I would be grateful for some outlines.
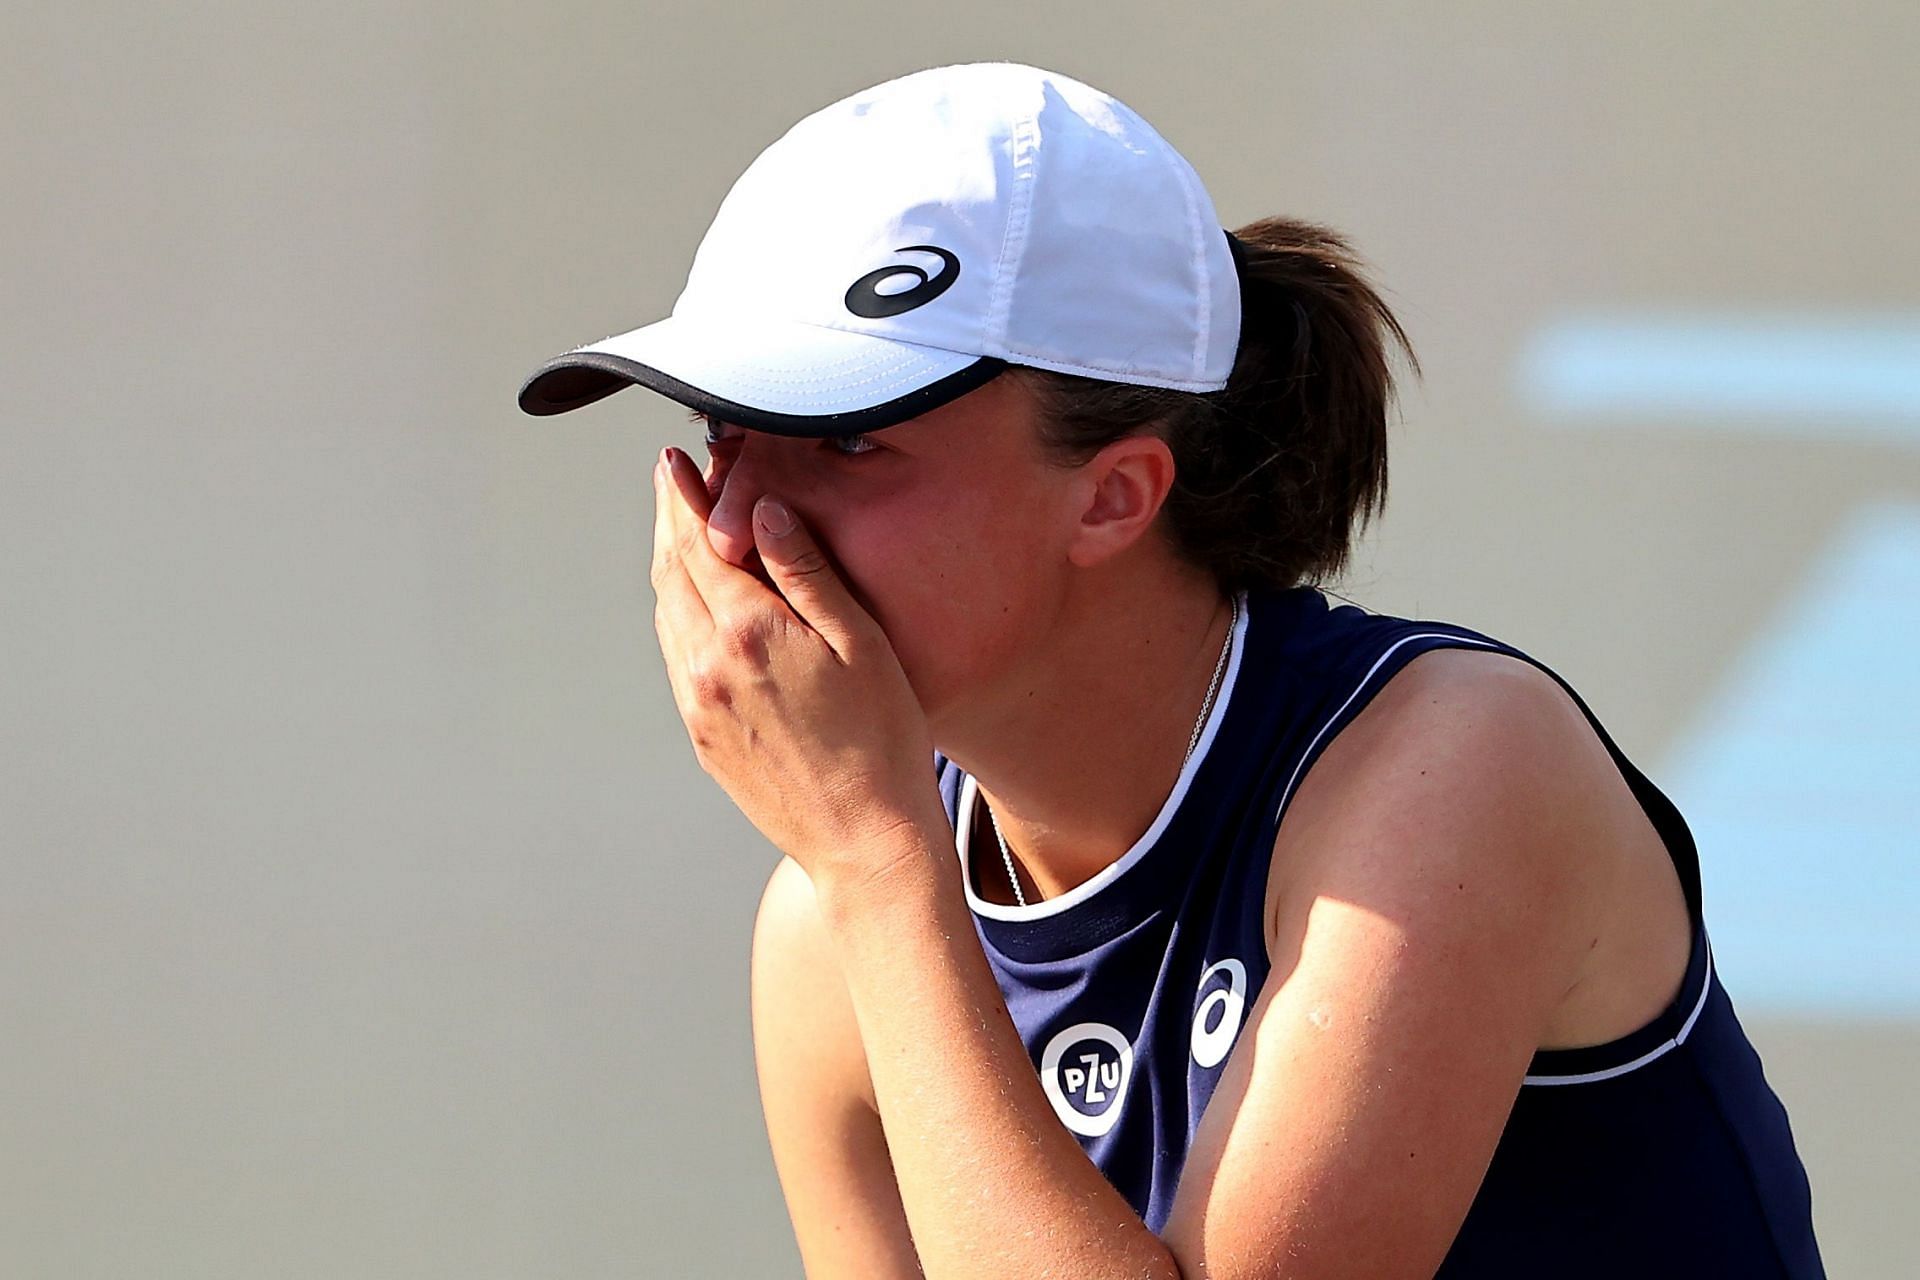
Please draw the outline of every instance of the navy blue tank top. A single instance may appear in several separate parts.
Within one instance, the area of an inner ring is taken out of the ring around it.
[[[1536,1052],[1477,1196],[1438,1274],[1443,1277],[1822,1277],[1812,1226],[1809,1187],[1787,1119],[1715,973],[1704,924],[1696,847],[1679,812],[1621,753],[1584,703],[1554,672],[1509,646],[1461,627],[1376,615],[1303,589],[1244,595],[1223,686],[1199,743],[1154,822],[1131,850],[1091,880],[1060,896],[1022,908],[985,902],[965,861],[979,811],[976,783],[951,761],[935,756],[940,788],[954,829],[977,931],[1012,1016],[1058,1117],[1152,1231],[1163,1230],[1191,1140],[1269,969],[1263,918],[1268,874],[1281,817],[1307,771],[1334,738],[1408,661],[1435,648],[1476,648],[1507,654],[1547,671],[1579,704],[1675,860],[1693,926],[1691,958],[1677,998],[1650,1024],[1605,1046]],[[1004,875],[996,861],[978,875]]]

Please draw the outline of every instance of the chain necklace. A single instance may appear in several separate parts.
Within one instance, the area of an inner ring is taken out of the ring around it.
[[[1239,601],[1237,595],[1230,597],[1231,615],[1222,650],[1216,664],[1204,702],[1194,726],[1182,765],[1183,769],[1195,750],[1214,703],[1229,657],[1233,635],[1239,618]],[[987,805],[987,813],[996,838],[1017,904],[1022,908],[1028,905],[1017,877],[1009,848],[992,813],[991,807]]]

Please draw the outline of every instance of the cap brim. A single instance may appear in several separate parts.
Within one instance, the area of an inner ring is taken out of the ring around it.
[[[630,385],[642,385],[701,412],[742,427],[790,436],[831,436],[875,430],[919,416],[984,384],[1006,367],[1004,361],[914,345],[871,335],[790,322],[753,322],[675,316],[552,358],[534,372],[519,392],[519,406],[529,414],[545,417],[589,405]]]

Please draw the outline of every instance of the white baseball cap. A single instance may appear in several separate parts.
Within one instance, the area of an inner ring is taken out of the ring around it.
[[[699,248],[671,317],[549,359],[522,386],[518,403],[530,415],[562,414],[637,383],[735,425],[796,437],[873,431],[920,415],[983,384],[1011,363],[1110,381],[1201,392],[1224,388],[1240,337],[1240,293],[1231,244],[1193,167],[1138,115],[1111,97],[1063,75],[1016,64],[990,63],[925,70],[855,94],[804,119],[760,155],[729,192]]]

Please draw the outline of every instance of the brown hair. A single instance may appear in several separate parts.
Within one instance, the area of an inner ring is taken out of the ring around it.
[[[1389,345],[1398,345],[1416,376],[1420,369],[1405,332],[1361,271],[1361,262],[1343,237],[1322,225],[1268,217],[1233,231],[1242,295],[1242,337],[1227,387],[1219,392],[1195,393],[1113,383],[1025,368],[1012,371],[1035,393],[1043,412],[1042,445],[1063,462],[1082,464],[1111,441],[1149,429],[1168,442],[1177,474],[1158,521],[1180,556],[1209,571],[1225,591],[1323,582],[1347,563],[1354,536],[1384,508],[1387,486],[1387,413],[1395,395]]]

